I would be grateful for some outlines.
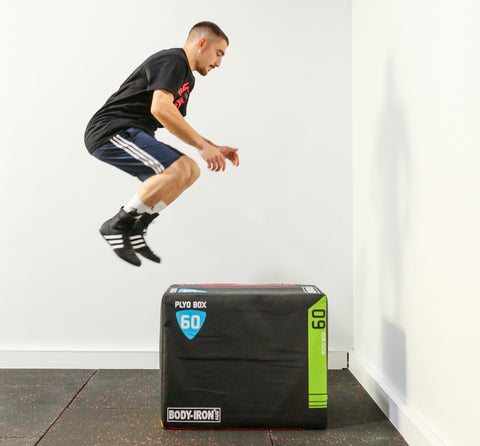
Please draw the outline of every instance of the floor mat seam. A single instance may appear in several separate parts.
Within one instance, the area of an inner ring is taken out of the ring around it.
[[[40,445],[39,444],[48,433],[50,431],[60,418],[71,405],[78,396],[86,386],[91,380],[97,372],[97,370],[95,370],[90,376],[88,379],[75,394],[60,413],[59,414],[49,426],[46,430],[37,441],[34,446]]]

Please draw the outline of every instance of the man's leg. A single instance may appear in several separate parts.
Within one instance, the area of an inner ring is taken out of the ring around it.
[[[145,240],[146,230],[149,225],[159,214],[157,210],[159,203],[162,203],[161,209],[169,205],[197,180],[200,174],[200,170],[196,162],[187,156],[183,156],[161,173],[153,176],[144,181],[140,189],[134,198],[134,202],[140,201],[140,206],[145,206],[145,210],[136,221],[129,233],[130,243],[135,251],[148,259],[158,263],[160,262],[160,258],[150,249]],[[149,211],[153,208],[153,212]]]
[[[189,187],[197,180],[200,174],[200,169],[194,160],[186,156],[182,156],[165,170],[161,173],[152,176],[143,182],[138,192],[138,197],[144,204],[150,208],[162,201],[167,206],[177,198]]]
[[[160,262],[160,258],[154,254],[146,244],[143,236],[149,223],[157,216],[159,211],[173,201],[198,178],[200,171],[195,162],[177,150],[157,140],[153,137],[140,130],[132,128],[111,138],[105,145],[93,152],[95,157],[139,178],[143,183],[138,192],[115,216],[105,222],[100,229],[101,234],[113,249],[116,254],[124,260],[139,267],[141,263],[136,253],[140,254],[156,262]]]

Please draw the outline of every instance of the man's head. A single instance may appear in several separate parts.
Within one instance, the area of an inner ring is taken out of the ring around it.
[[[188,58],[193,70],[197,71],[203,76],[207,75],[210,70],[220,66],[221,60],[225,53],[229,40],[225,33],[215,24],[211,22],[204,21],[196,24],[191,29],[184,47]]]

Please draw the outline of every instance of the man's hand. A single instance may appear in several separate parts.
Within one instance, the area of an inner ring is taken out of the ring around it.
[[[208,142],[206,142],[203,147],[199,149],[199,153],[202,158],[206,161],[210,170],[217,172],[221,170],[224,171],[226,166],[226,159],[219,148]]]
[[[238,149],[233,148],[225,146],[218,146],[214,144],[210,141],[204,139],[206,144],[202,147],[199,151],[200,156],[206,161],[210,170],[218,172],[219,171],[224,171],[226,167],[226,159],[229,159],[233,165],[238,166],[239,164],[239,158],[237,153]]]
[[[238,149],[233,148],[225,146],[224,146],[219,147],[219,148],[224,157],[230,160],[234,166],[239,166],[239,157],[237,153]]]

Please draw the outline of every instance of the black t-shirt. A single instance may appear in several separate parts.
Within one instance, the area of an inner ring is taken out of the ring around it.
[[[163,127],[154,117],[151,113],[151,104],[153,92],[160,89],[168,91],[174,95],[174,103],[184,117],[186,115],[187,103],[194,86],[195,79],[191,70],[185,52],[181,47],[161,51],[151,56],[136,69],[120,87],[118,91],[111,96],[104,105],[92,118],[88,124],[85,133],[85,144],[90,153],[103,145],[116,134],[131,127],[140,129],[153,136],[157,128]]]

